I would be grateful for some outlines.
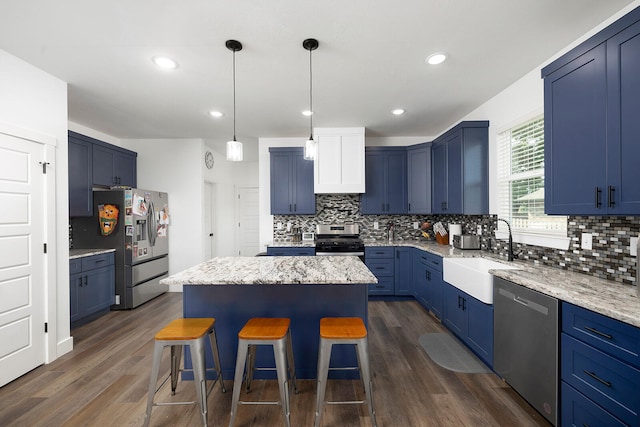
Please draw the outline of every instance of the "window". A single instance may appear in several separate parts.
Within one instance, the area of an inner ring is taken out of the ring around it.
[[[540,116],[498,134],[498,161],[499,217],[506,219],[510,222],[514,232],[560,236],[566,236],[567,220],[566,216],[548,216],[544,214],[544,118]]]

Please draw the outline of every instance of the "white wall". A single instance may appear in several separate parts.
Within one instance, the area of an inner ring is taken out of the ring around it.
[[[56,159],[47,159],[51,164],[51,173],[55,174],[55,183],[53,184],[55,205],[50,212],[53,217],[54,230],[49,230],[49,235],[55,242],[49,242],[49,252],[47,256],[48,276],[52,280],[47,282],[47,310],[45,319],[49,324],[46,361],[50,362],[72,349],[73,340],[70,336],[69,305],[68,232],[68,165],[67,142],[67,84],[0,49],[0,122],[46,136],[56,142],[55,146],[52,150]]]
[[[167,192],[169,201],[170,222],[169,233],[169,273],[173,274],[200,263],[203,257],[200,241],[203,234],[201,215],[203,208],[203,176],[201,166],[201,152],[203,143],[202,139],[146,139],[142,140],[122,140],[123,146],[138,153],[137,162],[137,186],[144,189]]]

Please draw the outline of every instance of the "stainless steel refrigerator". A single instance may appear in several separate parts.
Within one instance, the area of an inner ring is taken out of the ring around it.
[[[72,222],[73,248],[115,248],[115,303],[111,309],[132,309],[169,290],[168,286],[158,284],[161,279],[168,276],[169,264],[168,250],[169,228],[169,209],[167,193],[131,188],[93,191],[94,209],[94,217],[74,218]]]

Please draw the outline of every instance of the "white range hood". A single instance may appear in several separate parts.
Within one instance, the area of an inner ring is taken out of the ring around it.
[[[365,127],[353,127],[351,128],[314,128],[314,136],[317,143],[316,157],[314,161],[314,193],[365,193]]]

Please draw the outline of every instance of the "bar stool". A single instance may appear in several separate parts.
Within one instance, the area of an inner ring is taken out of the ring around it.
[[[295,370],[290,329],[290,318],[252,318],[244,326],[238,334],[239,339],[235,372],[232,405],[229,427],[233,426],[239,404],[276,404],[282,406],[285,419],[285,426],[290,427],[289,377],[295,392],[298,392],[295,380]],[[280,401],[239,401],[245,366],[246,366],[246,389],[249,391],[255,370],[276,370],[280,394]],[[273,345],[276,368],[255,368],[255,361],[256,345]]]
[[[318,360],[315,427],[320,427],[324,404],[368,404],[372,425],[377,427],[373,403],[368,350],[367,331],[362,318],[321,318],[320,323],[320,344]],[[359,370],[361,379],[363,383],[366,400],[358,401],[325,401],[324,398],[329,370]],[[333,344],[356,344],[358,367],[330,368],[330,359]]]
[[[148,394],[147,409],[144,426],[148,426],[153,406],[183,405],[199,403],[203,424],[207,427],[207,397],[219,379],[222,392],[226,392],[223,380],[215,331],[215,318],[184,318],[173,320],[155,335],[155,341],[153,361]],[[189,346],[191,355],[197,398],[197,402],[154,402],[154,396],[170,378],[172,395],[175,395],[179,372],[185,370],[180,368],[182,350],[185,345]],[[169,376],[156,388],[163,349],[168,346],[171,348],[171,367]],[[206,369],[205,362],[205,338],[208,334],[216,369]],[[217,377],[208,391],[206,385],[206,371],[215,370]]]

